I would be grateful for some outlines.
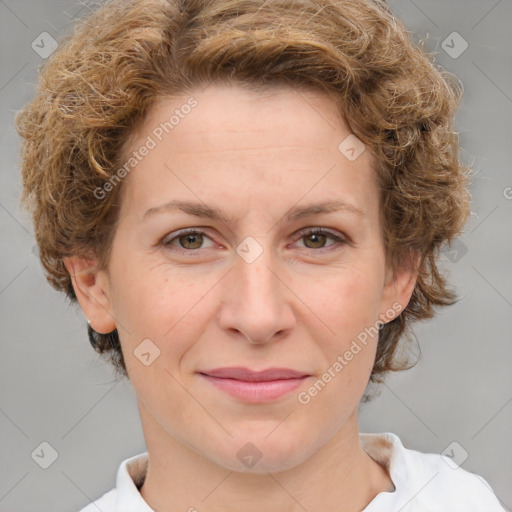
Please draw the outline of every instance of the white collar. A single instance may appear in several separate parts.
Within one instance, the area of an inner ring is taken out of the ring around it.
[[[483,512],[504,511],[488,483],[481,477],[460,468],[453,470],[453,462],[446,457],[436,453],[424,453],[405,448],[397,435],[390,433],[360,433],[359,438],[362,449],[373,459],[386,468],[395,487],[395,491],[383,491],[376,495],[362,512],[378,512],[396,510],[403,512],[422,511],[436,511],[467,512],[469,506],[474,510]],[[137,487],[142,482],[147,470],[148,453],[144,452],[124,460],[119,467],[116,487],[105,496],[105,505],[110,504],[112,512],[115,502],[115,512],[154,512],[144,500]]]

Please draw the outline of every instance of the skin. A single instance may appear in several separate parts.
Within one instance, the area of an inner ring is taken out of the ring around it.
[[[375,358],[377,337],[369,338],[367,345],[306,405],[299,403],[297,394],[308,389],[337,359],[366,327],[392,320],[393,305],[407,306],[416,281],[413,270],[403,268],[393,273],[387,268],[379,215],[379,196],[369,148],[351,162],[337,148],[351,132],[337,113],[332,99],[322,94],[282,88],[262,94],[236,86],[211,85],[192,94],[198,104],[124,179],[120,218],[107,271],[97,271],[95,260],[65,259],[80,305],[96,331],[106,333],[118,328],[129,377],[135,390],[149,456],[149,467],[141,494],[154,510],[244,511],[361,510],[379,493],[394,489],[386,470],[363,452],[358,439],[358,405],[366,387]],[[310,375],[295,392],[267,403],[248,403],[225,394],[203,378],[198,371],[225,366],[243,366],[258,370],[275,367],[298,369]],[[125,146],[125,157],[144,144],[149,133],[188,100],[189,96],[160,100]],[[170,210],[143,217],[147,210],[173,200],[190,200],[222,209],[229,218],[226,222]],[[290,208],[339,199],[353,207],[290,221],[284,216]],[[160,349],[160,356],[146,367],[133,352],[148,337]],[[255,240],[263,252],[250,264],[235,251],[248,235]],[[236,454],[248,441],[254,444],[263,456],[252,468],[245,467]],[[192,240],[174,237],[178,229],[203,227],[206,235]],[[307,228],[324,228],[345,241],[306,235]]]

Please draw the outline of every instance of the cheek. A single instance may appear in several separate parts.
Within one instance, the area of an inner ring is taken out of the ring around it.
[[[180,365],[183,358],[191,348],[204,330],[204,320],[207,316],[208,300],[204,299],[206,280],[202,282],[175,277],[165,276],[155,269],[139,276],[132,275],[123,288],[118,290],[119,294],[116,312],[121,322],[126,325],[129,332],[122,333],[121,341],[125,363],[133,386],[141,400],[148,404],[166,403],[173,414],[178,414],[183,408],[183,389],[178,383],[180,379]],[[149,353],[149,365],[144,364],[143,353]]]
[[[317,300],[314,305],[319,317],[328,328],[323,336],[316,332],[311,333],[324,355],[324,369],[317,387],[322,388],[323,400],[318,401],[326,404],[338,404],[333,408],[340,413],[343,409],[342,404],[349,410],[358,403],[367,385],[374,362],[378,339],[378,327],[376,323],[379,314],[381,289],[378,284],[381,277],[374,267],[349,267],[338,270],[336,279],[325,280],[315,294]],[[322,382],[327,383],[324,390]]]
[[[203,277],[193,277],[181,274],[163,272],[163,267],[156,267],[138,275],[134,272],[125,280],[123,285],[118,287],[114,303],[114,315],[127,329],[122,335],[123,349],[127,366],[131,365],[136,371],[141,363],[135,358],[133,353],[143,340],[150,339],[157,347],[160,352],[158,364],[169,369],[179,364],[181,358],[200,336],[204,328],[204,322],[212,312],[212,305],[206,292],[216,283]],[[132,363],[127,359],[133,359]]]
[[[329,329],[333,343],[337,348],[356,336],[366,328],[374,325],[378,318],[382,289],[379,285],[381,277],[372,268],[359,268],[354,267],[341,269],[333,279],[325,279],[315,287],[314,304],[315,311]]]

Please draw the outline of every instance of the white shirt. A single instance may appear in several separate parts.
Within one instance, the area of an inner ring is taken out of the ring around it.
[[[486,480],[479,476],[456,466],[450,458],[437,454],[428,454],[405,448],[398,437],[392,433],[371,434],[359,433],[361,446],[369,456],[387,469],[395,487],[393,492],[381,492],[367,505],[363,512],[505,512]],[[145,476],[148,454],[145,452],[122,461],[118,471],[116,486],[98,499],[84,508],[79,512],[154,512],[144,500],[137,487]]]

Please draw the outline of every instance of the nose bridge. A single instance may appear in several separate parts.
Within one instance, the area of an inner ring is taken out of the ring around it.
[[[236,271],[240,289],[239,288],[240,297],[249,305],[261,307],[265,307],[278,306],[280,291],[279,281],[276,276],[276,260],[274,252],[270,244],[270,237],[262,238],[259,241],[252,237],[249,237],[236,249],[239,256],[236,266]]]
[[[258,240],[252,237],[247,238],[237,248],[238,255],[235,261],[230,283],[229,297],[225,303],[227,310],[223,312],[224,326],[238,331],[245,335],[250,341],[260,343],[272,340],[275,334],[287,329],[293,324],[293,316],[287,301],[286,287],[279,277],[279,265],[269,241],[271,237],[264,237]]]

